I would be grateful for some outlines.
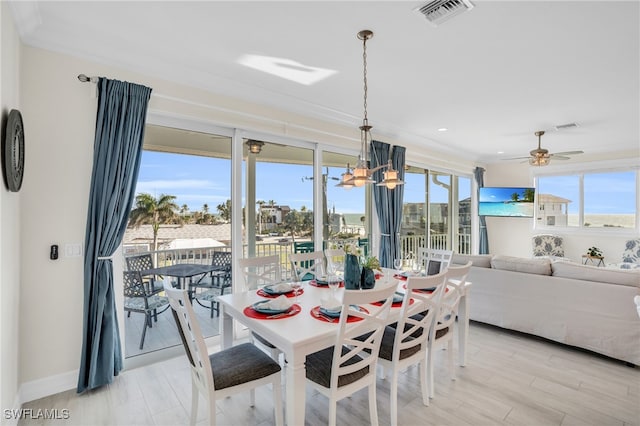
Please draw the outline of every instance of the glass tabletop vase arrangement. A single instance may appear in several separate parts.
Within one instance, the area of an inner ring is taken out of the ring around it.
[[[345,246],[345,258],[344,273],[345,289],[349,290],[358,289],[373,289],[375,285],[375,270],[381,270],[379,261],[376,257],[372,256],[360,258],[360,252],[359,248],[353,248],[349,246]]]

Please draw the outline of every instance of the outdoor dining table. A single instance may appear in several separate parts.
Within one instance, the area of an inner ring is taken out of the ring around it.
[[[183,289],[187,288],[186,284],[186,280],[199,275],[203,275],[219,269],[220,266],[208,264],[198,264],[180,263],[159,267],[153,268],[141,271],[141,275],[145,276],[152,275],[160,275],[178,278],[179,286]]]
[[[319,306],[324,298],[330,297],[331,289],[312,285],[308,282],[304,285],[303,293],[298,296],[298,304],[302,307],[298,314],[265,319],[253,318],[244,314],[244,309],[261,300],[266,300],[254,290],[229,294],[218,297],[222,311],[221,333],[223,349],[233,346],[233,323],[234,319],[270,342],[284,353],[287,363],[285,371],[286,379],[286,419],[288,425],[303,425],[305,417],[305,389],[306,383],[305,364],[306,356],[322,349],[332,346],[335,342],[338,324],[323,321],[310,314],[313,308]],[[458,319],[459,335],[459,362],[463,367],[466,362],[466,344],[469,318],[468,311],[469,287],[471,283],[467,282],[460,302]],[[383,277],[376,281],[376,286],[397,286],[399,291],[404,292],[401,281],[393,278],[394,271],[385,269]],[[390,324],[398,320],[400,308],[391,308],[388,320]],[[371,311],[376,306],[363,306]],[[344,289],[338,289],[338,296]],[[295,304],[295,297],[290,300]]]

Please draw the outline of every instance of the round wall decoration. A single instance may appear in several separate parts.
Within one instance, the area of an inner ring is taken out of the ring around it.
[[[2,145],[2,152],[3,156],[2,161],[4,178],[8,189],[13,192],[18,192],[21,187],[23,178],[25,157],[24,132],[22,117],[20,111],[14,109],[10,111],[7,121],[5,136]]]

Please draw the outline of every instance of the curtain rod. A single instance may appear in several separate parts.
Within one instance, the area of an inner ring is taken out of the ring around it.
[[[99,77],[89,77],[84,74],[79,74],[77,77],[80,82],[89,82],[96,83],[99,81]]]

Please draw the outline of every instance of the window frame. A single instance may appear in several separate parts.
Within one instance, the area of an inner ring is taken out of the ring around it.
[[[626,160],[599,161],[597,166],[587,163],[568,165],[561,165],[544,168],[532,168],[531,174],[536,190],[535,210],[533,226],[534,231],[545,232],[559,232],[571,234],[600,235],[607,235],[635,237],[640,231],[640,165],[637,159],[630,159]],[[635,187],[636,199],[634,228],[599,227],[584,226],[584,176],[605,173],[618,173],[620,172],[635,172]],[[550,226],[538,222],[539,207],[538,203],[539,179],[554,176],[574,176],[578,178],[579,191],[578,210],[579,222],[578,226]]]

